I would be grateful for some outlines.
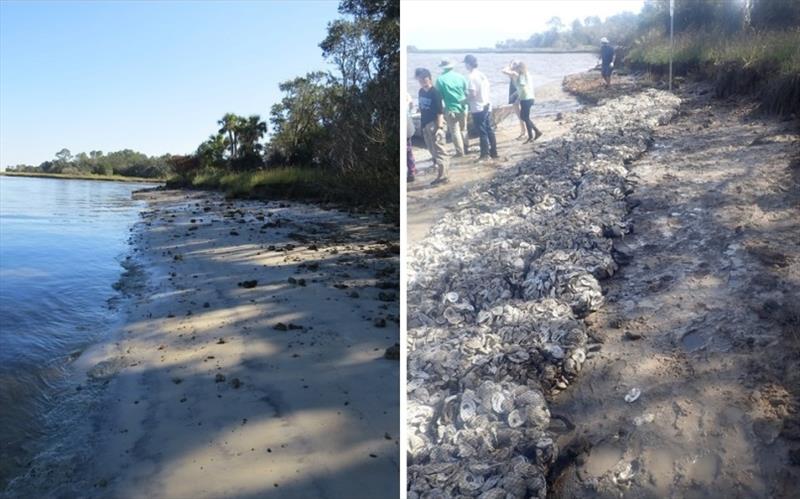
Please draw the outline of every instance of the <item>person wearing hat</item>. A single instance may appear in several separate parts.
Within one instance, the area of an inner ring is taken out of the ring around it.
[[[418,104],[420,112],[420,122],[426,146],[430,152],[434,166],[437,167],[437,177],[430,185],[436,185],[448,182],[447,176],[448,158],[445,150],[444,109],[441,93],[434,87],[430,71],[424,68],[416,68],[415,77],[420,85]]]
[[[480,156],[478,161],[484,161],[498,157],[496,141],[491,115],[490,92],[490,85],[488,79],[478,68],[477,59],[472,55],[466,55],[463,61],[469,72],[468,79],[468,95],[467,100],[474,124],[478,127],[480,135]]]
[[[437,78],[435,86],[442,96],[444,103],[444,115],[447,126],[450,131],[457,156],[462,156],[468,153],[468,147],[467,118],[465,101],[467,92],[467,81],[462,75],[453,70],[453,64],[448,60],[442,60],[438,67],[444,72]]]
[[[602,76],[605,81],[605,86],[609,88],[611,77],[615,50],[610,44],[608,38],[604,37],[601,40],[601,72]]]

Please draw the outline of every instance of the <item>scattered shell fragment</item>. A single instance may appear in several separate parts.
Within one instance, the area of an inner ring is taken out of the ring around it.
[[[623,463],[618,464],[617,468],[614,474],[614,479],[615,483],[625,484],[631,480],[635,475],[635,471],[632,463]]]
[[[640,426],[644,424],[651,423],[655,420],[655,415],[651,413],[648,413],[635,417],[633,421],[635,426]]]
[[[635,387],[630,389],[626,395],[625,394],[624,400],[629,403],[635,402],[640,396],[641,394],[641,390]]]

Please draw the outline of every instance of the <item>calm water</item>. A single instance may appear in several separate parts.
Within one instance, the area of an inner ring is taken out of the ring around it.
[[[491,100],[494,105],[506,104],[508,100],[508,90],[509,78],[501,72],[511,59],[525,61],[534,82],[536,100],[532,115],[543,115],[575,109],[577,105],[574,99],[560,91],[560,84],[565,75],[586,71],[594,67],[598,59],[596,55],[587,53],[569,54],[544,54],[516,53],[490,54],[475,54],[478,60],[479,69],[487,76],[491,85]],[[467,70],[462,62],[466,53],[442,53],[432,54],[409,53],[407,61],[407,89],[416,102],[419,86],[414,77],[414,70],[418,67],[427,68],[435,78],[441,71],[437,68],[442,59],[449,59],[455,64],[455,70],[466,76]]]
[[[131,200],[131,191],[149,186],[144,184],[0,176],[0,489],[14,471],[44,427],[44,415],[58,400],[58,393],[70,358],[101,337],[113,326],[115,316],[107,301],[118,293],[112,288],[123,270],[120,264],[127,251],[127,238],[143,204]]]

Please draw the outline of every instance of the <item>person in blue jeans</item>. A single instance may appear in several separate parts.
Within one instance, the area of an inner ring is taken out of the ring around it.
[[[496,159],[498,156],[494,126],[491,118],[490,85],[486,76],[477,69],[478,65],[477,60],[473,55],[466,55],[463,62],[469,72],[468,79],[468,92],[467,101],[473,122],[479,129],[480,143],[480,156],[477,161],[486,161],[490,159]]]
[[[532,142],[540,137],[542,133],[535,125],[530,117],[531,109],[534,103],[534,90],[531,76],[524,62],[520,61],[515,63],[511,66],[503,69],[502,72],[510,77],[517,91],[521,108],[520,119],[525,123],[528,137],[527,143]],[[534,130],[536,135],[533,135]]]

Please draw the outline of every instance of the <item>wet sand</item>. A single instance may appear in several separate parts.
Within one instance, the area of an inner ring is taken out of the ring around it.
[[[77,392],[93,393],[81,426],[74,428],[75,439],[33,462],[27,477],[17,480],[11,496],[167,497],[296,498],[331,497],[395,498],[399,489],[399,361],[385,358],[385,351],[399,341],[397,228],[371,215],[351,215],[296,203],[231,202],[215,194],[164,190],[143,194],[150,206],[133,238],[135,253],[120,287],[130,295],[129,321],[115,339],[84,353],[75,365],[86,374],[78,379]]]

